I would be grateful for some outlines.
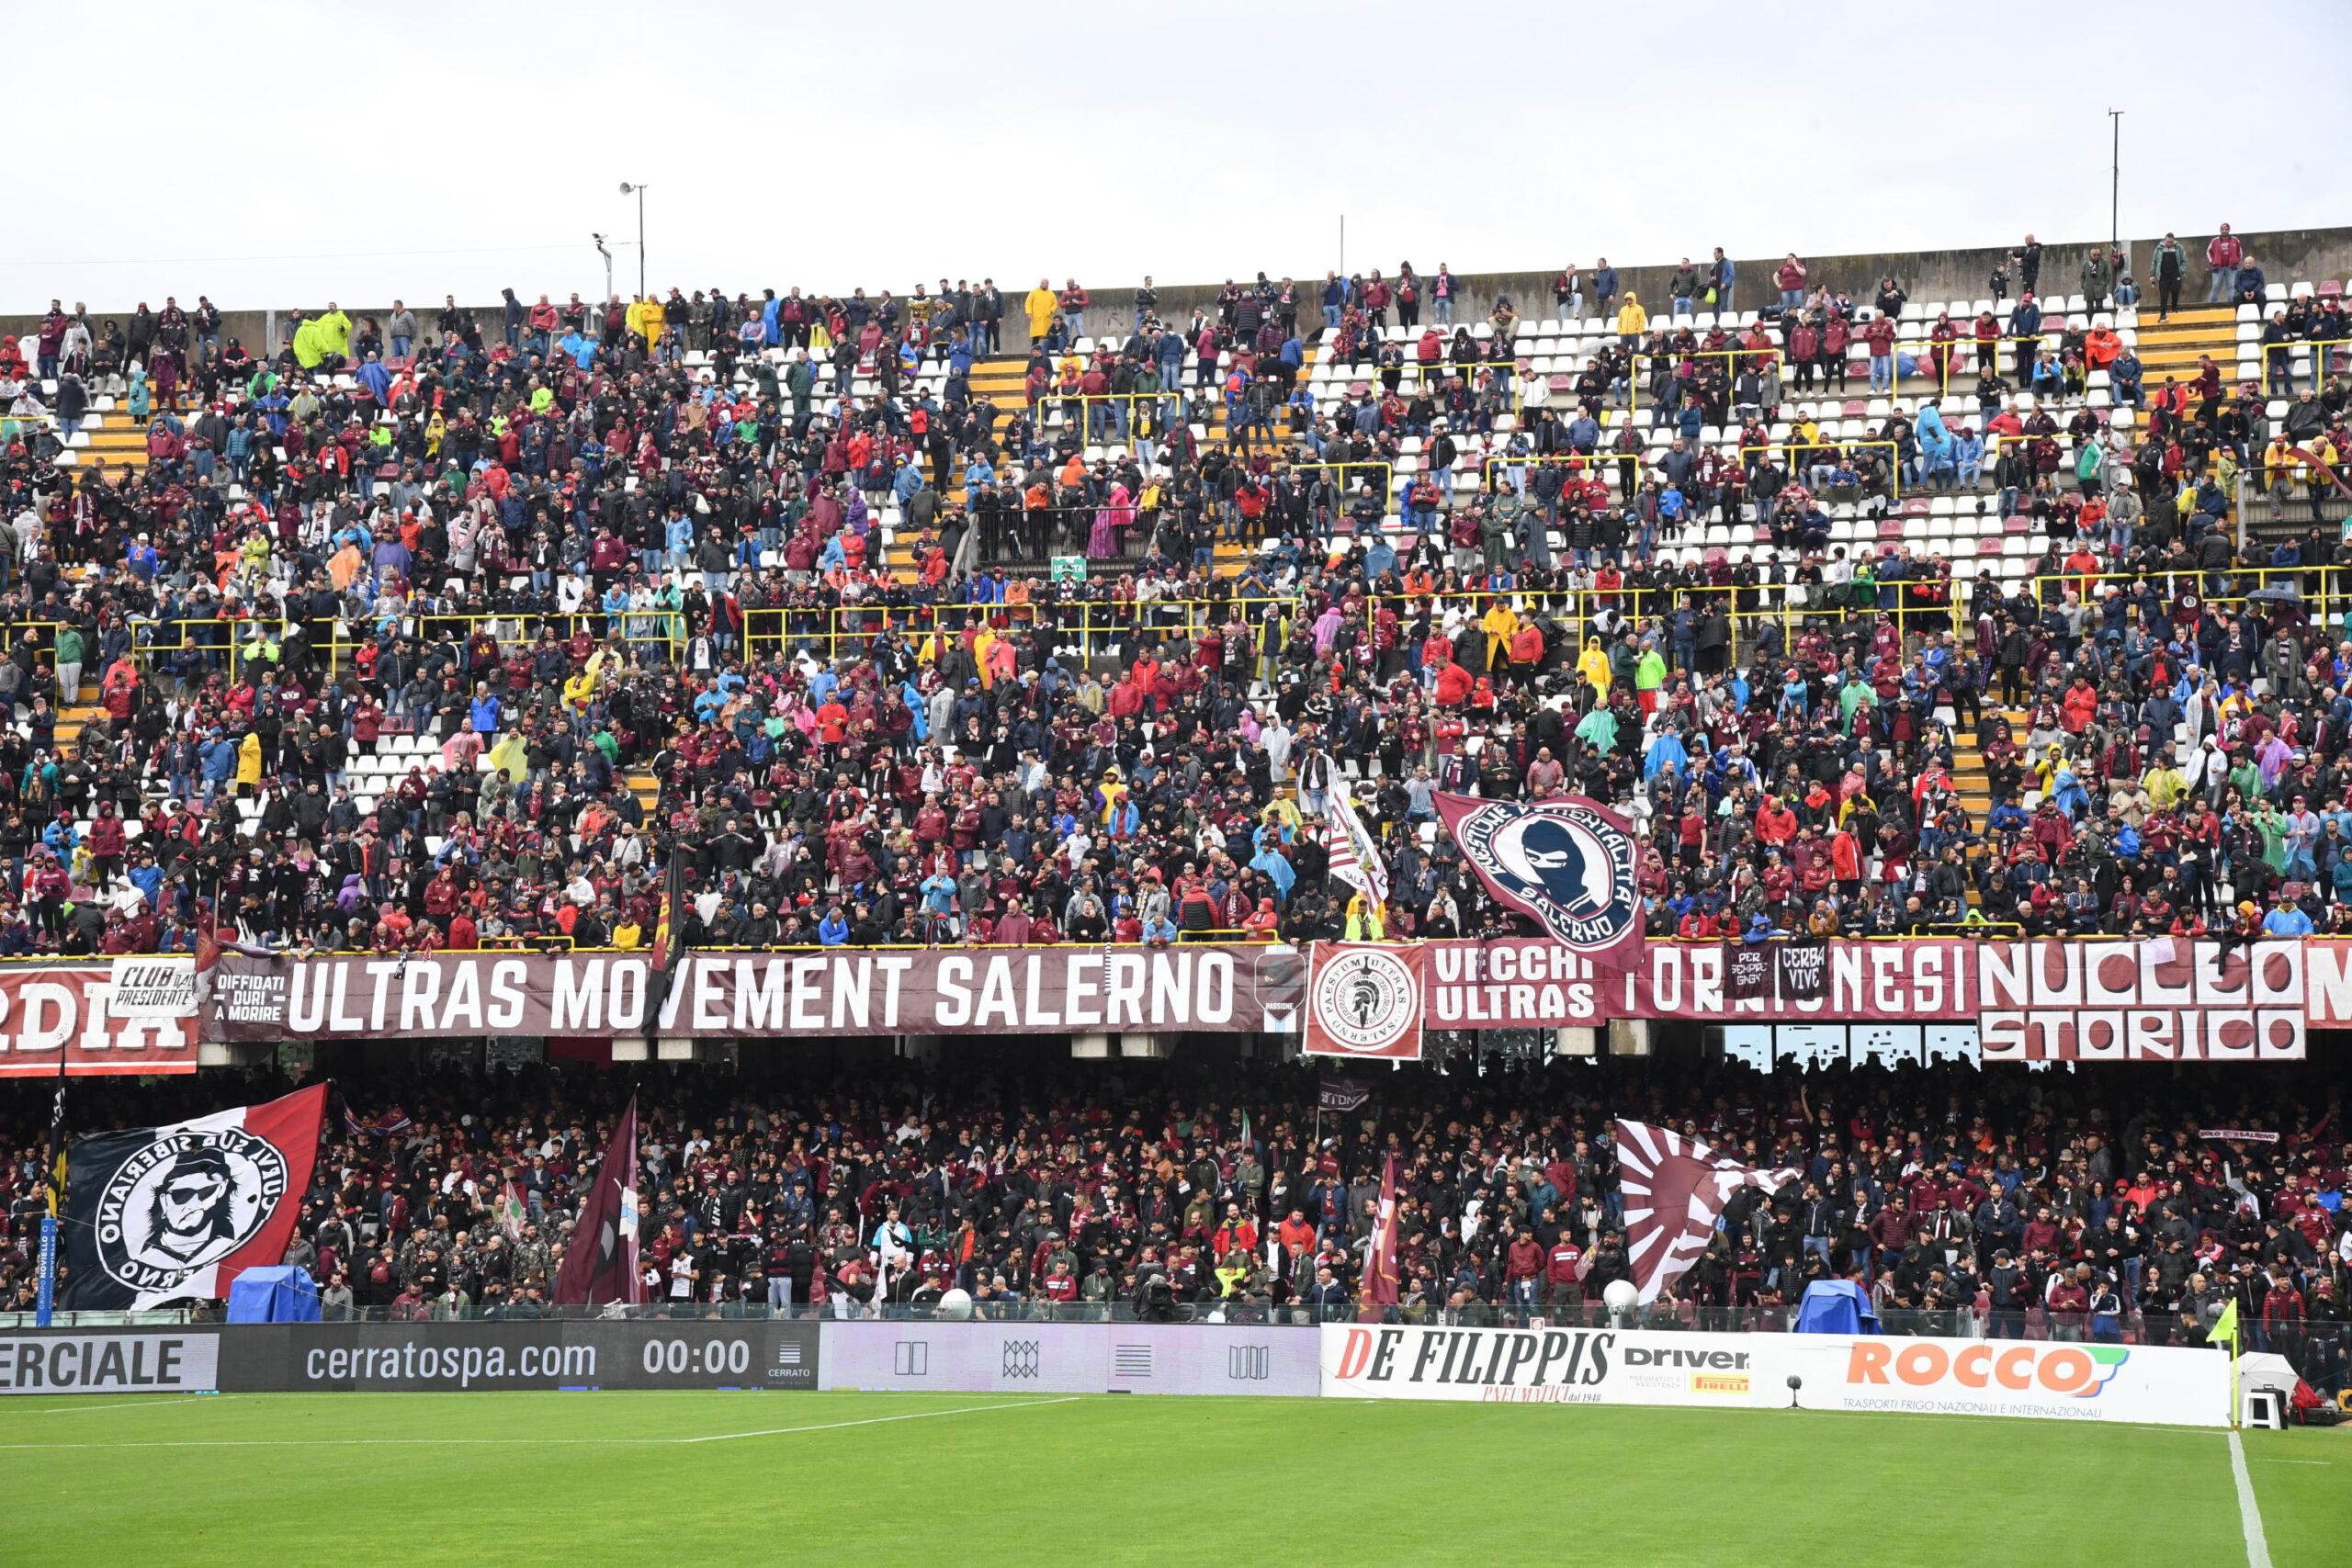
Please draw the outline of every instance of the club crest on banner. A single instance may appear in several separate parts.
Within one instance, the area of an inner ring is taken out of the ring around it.
[[[286,1194],[289,1176],[284,1155],[266,1140],[234,1127],[208,1131],[173,1130],[130,1156],[113,1173],[98,1201],[96,1239],[99,1264],[112,1279],[142,1294],[172,1292],[255,1237]]]
[[[1644,915],[1636,886],[1636,840],[1621,820],[1596,805],[1573,797],[1530,803],[1480,801],[1463,797],[1440,797],[1450,831],[1468,864],[1501,899],[1534,918],[1555,939],[1583,953],[1606,953],[1640,935]]]
[[[1309,988],[1309,1027],[1306,1047],[1309,1054],[1418,1059],[1420,1054],[1422,1003],[1419,953],[1412,949],[1374,944],[1319,943],[1316,948]]]

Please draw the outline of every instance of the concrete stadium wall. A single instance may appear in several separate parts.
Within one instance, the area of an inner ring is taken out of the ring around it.
[[[1993,265],[2023,237],[2002,245],[1804,258],[1813,276],[1867,300],[1882,276],[1898,278],[1914,299],[1984,297]],[[2341,279],[2352,273],[2352,227],[2243,233],[2241,237],[2272,281]],[[1574,259],[1589,276],[1596,255],[1565,254],[1541,271],[1457,273],[1464,285],[1456,319],[1465,321],[1484,317],[1498,295],[1508,296],[1525,320],[1552,315],[1551,281],[1558,265]],[[272,326],[282,336],[290,310],[322,310],[332,291],[332,276],[322,274],[326,287],[317,299],[224,310],[223,333],[257,355],[272,347]],[[2102,241],[2045,241],[2041,273],[2048,292],[2075,293],[2080,264]],[[1738,305],[1748,310],[1778,298],[1771,277],[1781,255],[1735,258]],[[1634,265],[1618,257],[1622,284],[1654,310],[1667,300],[1666,286],[1679,258]],[[1095,303],[1089,311],[1091,329],[1128,321],[1136,279],[1114,285],[1084,279]],[[1194,306],[1212,307],[1223,281],[1159,287],[1160,314],[1181,324]],[[2192,256],[2187,298],[2200,302],[2205,286],[2203,254],[2210,232],[2183,233],[2177,237]],[[1023,349],[1028,342],[1017,302],[1029,285],[1016,279],[1007,290],[1006,351]],[[179,293],[184,309],[192,305],[202,280],[199,273],[188,283],[167,277],[143,299],[158,310],[166,293]],[[2131,270],[2149,288],[2145,268],[2159,234],[2128,241]],[[22,335],[38,330],[38,314],[0,315],[0,332]],[[495,305],[470,307],[491,337],[501,330],[502,308]],[[96,319],[126,317],[139,301],[97,301]],[[390,304],[341,301],[352,318],[387,315]],[[439,302],[427,295],[409,300],[428,333]],[[1392,276],[1397,257],[1358,257],[1351,265],[1359,271],[1376,265]],[[1427,254],[1406,258],[1425,273],[1455,257]],[[747,292],[784,283],[778,278],[737,280]],[[1693,265],[1703,265],[1712,254],[1704,242],[1692,252]],[[1301,287],[1319,289],[1320,272],[1297,277]],[[526,278],[515,286],[527,303],[537,294]],[[890,285],[903,295],[920,274]],[[57,294],[71,307],[77,297],[66,287]]]

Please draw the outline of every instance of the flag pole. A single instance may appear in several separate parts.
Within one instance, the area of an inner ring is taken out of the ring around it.
[[[66,1160],[64,1139],[64,1117],[68,1059],[67,1043],[61,1041],[59,1070],[56,1082],[50,1135],[47,1200],[40,1225],[37,1269],[36,1327],[51,1327],[57,1280],[59,1230],[59,1214],[63,1198]]]

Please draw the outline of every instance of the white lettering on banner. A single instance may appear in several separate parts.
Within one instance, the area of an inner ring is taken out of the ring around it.
[[[1141,1024],[1142,1017],[1141,1007],[1145,983],[1146,960],[1142,954],[1130,952],[1114,953],[1109,963],[1102,1021],[1106,1029]]]
[[[603,1013],[605,996],[601,964],[594,966],[560,960],[553,964],[553,983],[550,989],[550,1032],[557,1035],[595,1035],[605,1032]]]
[[[1089,953],[1079,955],[1069,960],[1065,969],[1066,998],[1069,1025],[1074,1030],[1098,1027],[1102,1023],[1101,1010],[1095,1004],[1098,984],[1093,972],[1102,963],[1100,955]]]
[[[441,1021],[436,1010],[441,989],[441,965],[435,964],[402,964],[398,971],[401,983],[398,1028],[404,1033],[441,1032]]]
[[[2302,944],[2307,1021],[2313,1027],[2352,1027],[2352,942],[2314,941]]]
[[[950,1031],[962,1029],[969,1023],[971,1002],[969,987],[972,972],[972,961],[959,954],[941,960],[934,985],[939,1000],[935,1010],[934,1022],[941,1029]],[[1136,978],[1139,988],[1141,976],[1139,970]]]
[[[787,1001],[794,988],[790,966],[779,964],[754,964],[739,960],[736,964],[731,1027],[738,1035],[753,1036],[784,1032]]]
[[[2263,942],[2226,953],[2215,942],[2131,943],[2050,941],[1986,942],[1978,953],[1978,1014],[1984,1062],[2268,1062],[2303,1059],[2307,1050],[2304,946],[2297,942]]]
[[[1742,1335],[1537,1326],[1522,1329],[1333,1324],[1320,1327],[1321,1391],[1326,1397],[1627,1404],[1773,1406],[1786,1404],[1792,1376],[1803,1379],[1799,1401],[1809,1408],[1930,1411],[2090,1421],[2222,1425],[2228,1420],[2217,1355],[2203,1350],[2016,1341],[1758,1333]]]
[[[111,967],[53,966],[0,969],[0,1077],[54,1075],[62,1054],[67,1075],[168,1074],[195,1071],[193,1017],[155,1009],[130,1018],[113,1012],[114,978]]]

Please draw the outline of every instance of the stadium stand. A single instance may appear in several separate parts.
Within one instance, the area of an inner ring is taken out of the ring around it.
[[[662,844],[694,826],[702,941],[749,945],[1240,930],[1440,935],[1499,928],[1436,829],[1430,789],[1580,791],[1626,805],[1649,830],[1653,931],[1698,936],[1764,921],[1877,934],[1993,921],[2037,931],[2335,928],[2352,876],[2338,747],[2345,675],[2327,511],[2342,480],[2341,289],[2230,271],[2222,302],[2143,327],[2137,285],[2094,254],[2074,295],[2044,297],[2032,245],[1984,299],[1910,300],[1892,279],[1804,279],[1767,310],[1661,313],[1564,272],[1554,319],[1455,302],[1437,279],[1327,279],[1319,333],[1310,288],[1261,277],[1169,324],[1145,300],[1093,338],[1069,289],[802,298],[510,304],[489,333],[471,311],[301,319],[266,361],[222,335],[209,302],[96,325],[59,309],[8,355],[12,651],[0,953],[185,947],[208,907],[249,941],[396,947],[518,940],[643,941]],[[1317,829],[1330,791],[1352,789],[1390,848],[1398,898],[1353,920],[1323,886]],[[980,357],[1006,310],[1028,313],[1026,358]],[[2258,493],[2267,530],[2232,536]]]
[[[1359,1111],[1320,1114],[1311,1069],[1243,1063],[1086,1068],[1052,1054],[954,1052],[917,1067],[803,1048],[786,1067],[670,1071],[642,1092],[647,1298],[679,1314],[925,1313],[948,1288],[971,1291],[984,1316],[1088,1318],[1159,1311],[1245,1321],[1352,1315],[1384,1151],[1399,1154],[1404,1321],[1599,1323],[1602,1292],[1628,1274],[1610,1114],[1684,1106],[1675,1124],[1760,1164],[1798,1166],[1805,1179],[1771,1197],[1737,1196],[1692,1272],[1644,1314],[1647,1326],[1778,1330],[1811,1280],[1858,1279],[1891,1332],[2193,1346],[2233,1298],[2259,1347],[2285,1353],[2331,1399],[2342,1388],[2352,1240],[2340,1211],[2352,1151],[2339,1120],[2340,1074],[2267,1068],[2261,1114],[2287,1105],[2276,1143],[2225,1141],[2248,1111],[2229,1074],[2156,1081],[2141,1066],[2087,1068],[2065,1080],[1987,1073],[1962,1094],[1919,1074],[1805,1081],[1707,1077],[1661,1061],[1384,1077]],[[289,1259],[317,1273],[330,1316],[413,1319],[539,1314],[613,1111],[592,1069],[469,1072],[452,1064],[410,1077],[358,1070],[311,1190]],[[28,1305],[44,1095],[6,1125],[15,1247],[0,1259],[0,1308]],[[167,1119],[222,1093],[217,1074],[200,1087],[115,1088],[128,1119]]]
[[[692,858],[690,942],[742,947],[1497,934],[1512,931],[1446,841],[1430,792],[1600,797],[1638,822],[1652,936],[2352,932],[2352,678],[2341,283],[2267,278],[2240,250],[2150,255],[2147,299],[2117,256],[2047,280],[2030,243],[1973,298],[1911,299],[1892,280],[1779,269],[1777,306],[1712,310],[1734,285],[1698,268],[1650,301],[1566,268],[1551,301],[1471,299],[1449,272],[1234,283],[1181,321],[1064,287],[663,298],[295,318],[280,344],[239,344],[209,301],[101,321],[62,308],[0,351],[7,655],[0,663],[0,955],[188,951],[208,920],[248,944],[393,953],[514,944],[648,945],[672,847]],[[959,1283],[996,1312],[1131,1303],[1154,1263],[1186,1310],[1334,1310],[1357,1277],[1371,1141],[1316,1137],[1312,1082],[1286,1069],[1141,1106],[1108,1077],[1012,1089],[951,1063],[922,1091],[845,1071],[825,1093],[680,1075],[652,1122],[656,1292],[696,1309],[912,1304]],[[1806,1167],[1810,1184],[1741,1212],[1660,1322],[1763,1321],[1816,1273],[1860,1275],[1888,1314],[1981,1314],[1997,1334],[2195,1341],[2231,1293],[2333,1392],[2342,1386],[2345,1136],[2323,1075],[2277,1145],[2211,1146],[2178,1087],[1984,1079],[1980,1110],[1939,1087],[1726,1094],[1668,1068],[1610,1064],[1615,1105]],[[547,1069],[514,1079],[359,1083],[301,1238],[340,1312],[533,1311],[596,1132],[575,1082]],[[1582,1315],[1613,1270],[1607,1114],[1559,1072],[1398,1078],[1374,1125],[1413,1157],[1409,1312]],[[1395,896],[1383,910],[1328,881],[1324,806],[1348,791],[1382,843]],[[11,1241],[0,1291],[23,1295],[40,1135],[27,1100],[8,1129]],[[909,1255],[876,1303],[874,1233],[897,1204]],[[534,1223],[512,1246],[487,1216],[511,1178]],[[175,1089],[122,1088],[123,1112],[170,1111]]]

